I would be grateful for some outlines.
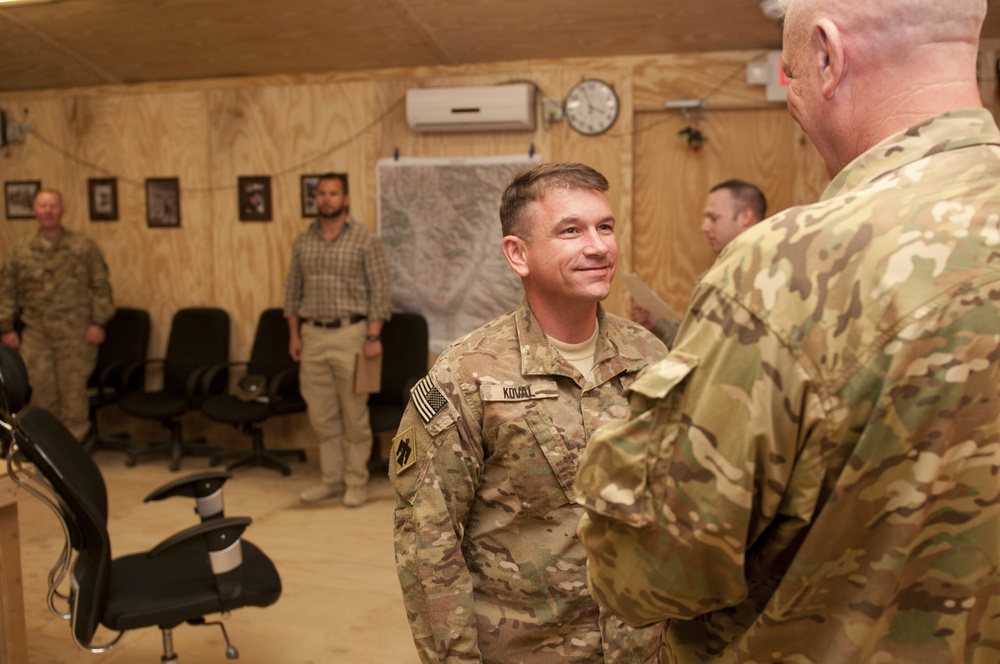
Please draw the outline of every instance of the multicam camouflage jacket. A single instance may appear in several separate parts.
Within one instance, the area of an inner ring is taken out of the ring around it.
[[[42,327],[50,334],[81,334],[92,323],[103,325],[113,316],[114,310],[107,266],[97,245],[84,235],[63,228],[61,236],[52,242],[45,240],[40,233],[35,233],[18,240],[0,271],[0,334],[14,330],[15,308],[20,307],[22,320],[27,326]]]
[[[579,532],[589,556],[588,579],[596,599],[637,626],[664,620],[664,662],[866,663],[870,662],[1000,662],[1000,135],[990,114],[982,110],[962,110],[934,118],[885,141],[859,157],[831,182],[820,203],[785,211],[738,237],[699,284],[670,356],[650,368],[633,386],[633,418],[595,434],[577,473],[576,490],[587,511]]]
[[[660,628],[633,630],[599,609],[586,588],[585,553],[575,534],[582,510],[573,500],[573,478],[588,436],[601,424],[624,419],[629,411],[624,393],[641,369],[667,353],[662,344],[640,326],[598,310],[599,332],[593,382],[580,387],[585,378],[550,345],[526,303],[446,348],[425,380],[416,387],[393,446],[390,473],[397,495],[395,539],[398,572],[414,640],[423,662],[578,663],[617,662],[635,664],[658,661]]]

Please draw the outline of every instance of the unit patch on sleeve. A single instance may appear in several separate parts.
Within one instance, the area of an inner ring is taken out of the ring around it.
[[[429,376],[426,376],[418,382],[411,391],[411,397],[414,405],[418,413],[425,424],[429,423],[434,416],[443,409],[446,403],[445,399]]]
[[[394,462],[396,475],[399,475],[415,464],[416,458],[415,438],[413,428],[410,427],[393,438],[391,452]]]

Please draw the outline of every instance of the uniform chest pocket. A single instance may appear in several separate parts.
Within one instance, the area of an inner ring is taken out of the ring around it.
[[[576,502],[573,498],[573,480],[578,460],[576,453],[572,452],[550,419],[542,413],[527,409],[522,417],[502,425],[497,429],[498,440],[504,441],[501,457],[513,490],[520,501],[522,514],[527,517],[541,516],[559,507]]]

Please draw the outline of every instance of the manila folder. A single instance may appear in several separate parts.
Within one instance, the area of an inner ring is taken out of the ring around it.
[[[358,353],[356,360],[354,391],[359,394],[380,392],[381,386],[381,378],[382,358],[381,354],[372,358],[365,357],[363,353]]]

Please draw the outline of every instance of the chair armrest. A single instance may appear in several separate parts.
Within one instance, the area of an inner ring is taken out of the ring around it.
[[[135,361],[128,364],[122,371],[122,384],[127,385],[131,384],[132,376],[138,369],[157,364],[162,364],[165,362],[165,358],[153,358],[150,359]]]
[[[124,371],[132,363],[122,360],[110,363],[102,369],[97,378],[98,385],[97,386],[99,396],[102,401],[105,400],[107,394],[112,393],[112,387],[110,383],[115,376],[123,373]]]
[[[157,556],[179,547],[189,547],[204,548],[214,576],[219,599],[224,611],[242,606],[245,586],[244,579],[242,534],[253,521],[248,517],[224,517],[196,525],[174,534],[153,548],[147,555],[151,557]]]
[[[196,511],[203,522],[210,519],[220,518],[224,515],[223,484],[232,477],[232,473],[225,471],[208,471],[201,473],[187,476],[170,482],[156,489],[144,498],[143,502],[159,501],[169,497],[178,496],[194,498],[196,502]]]
[[[297,375],[300,366],[296,364],[293,366],[289,367],[284,370],[279,372],[272,377],[268,387],[268,397],[273,402],[277,401],[283,398],[281,389],[286,380],[291,376]]]
[[[214,520],[194,525],[172,535],[161,542],[148,552],[148,557],[155,557],[196,540],[202,539],[205,543],[213,573],[217,575],[229,572],[242,565],[242,557],[239,551],[240,538],[247,527],[253,522],[250,517],[223,517]]]
[[[248,366],[248,361],[233,361],[212,365],[202,370],[199,383],[200,394],[204,395],[208,395],[212,383],[221,371],[240,366]]]

